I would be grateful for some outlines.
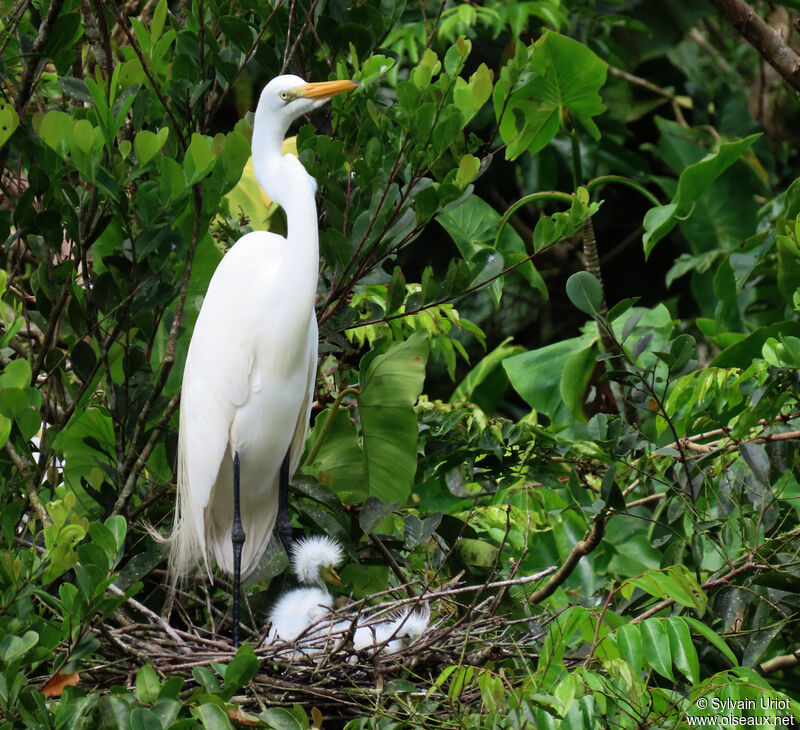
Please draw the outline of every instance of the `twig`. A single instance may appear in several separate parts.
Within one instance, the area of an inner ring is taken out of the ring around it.
[[[129,597],[125,600],[135,609],[157,623],[178,645],[185,647],[185,643],[175,631],[156,613],[131,597]],[[114,584],[109,585],[109,590],[119,596],[124,596],[125,592]]]
[[[44,525],[52,525],[52,522],[42,503],[36,490],[36,484],[29,484],[25,490],[29,501],[31,505]],[[13,446],[9,439],[4,445],[4,449],[11,459],[21,476],[24,478],[28,476],[30,471],[28,466]]]

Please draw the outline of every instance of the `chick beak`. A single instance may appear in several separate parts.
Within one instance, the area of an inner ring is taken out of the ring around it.
[[[334,585],[342,586],[342,581],[333,567],[322,569],[321,576],[325,582]]]
[[[298,96],[315,100],[325,100],[344,92],[350,91],[360,86],[359,82],[348,80],[336,80],[332,81],[308,83],[296,89],[296,92]]]

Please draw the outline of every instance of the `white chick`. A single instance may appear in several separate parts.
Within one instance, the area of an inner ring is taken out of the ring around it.
[[[297,541],[291,559],[292,569],[298,579],[305,587],[291,590],[280,597],[269,614],[270,629],[265,644],[271,643],[276,639],[291,641],[298,637],[312,625],[332,610],[333,598],[325,587],[326,583],[342,584],[334,569],[343,562],[344,554],[342,547],[336,540],[323,536],[313,536]]]

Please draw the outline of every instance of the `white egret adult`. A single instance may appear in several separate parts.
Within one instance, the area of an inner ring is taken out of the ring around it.
[[[282,155],[282,141],[292,121],[324,104],[330,97],[358,86],[352,80],[309,83],[294,75],[282,75],[271,80],[262,91],[255,114],[251,151],[257,180],[268,196],[286,211],[287,237],[264,231],[250,232],[237,241],[214,272],[195,326],[187,356],[182,387],[178,457],[177,500],[170,558],[173,579],[184,576],[202,560],[211,578],[211,556],[222,570],[233,575],[233,642],[238,645],[240,579],[252,571],[265,550],[277,518],[279,534],[288,552],[292,541],[288,511],[288,482],[298,463],[303,447],[313,395],[317,358],[318,336],[314,307],[318,275],[319,253],[315,182],[294,154]]]

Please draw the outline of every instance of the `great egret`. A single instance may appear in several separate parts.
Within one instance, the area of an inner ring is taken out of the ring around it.
[[[292,121],[324,104],[331,97],[359,85],[348,80],[310,83],[290,74],[273,78],[262,91],[255,114],[251,151],[256,177],[268,196],[286,211],[287,238],[266,231],[251,232],[239,239],[219,264],[213,276],[196,323],[188,351],[182,385],[178,456],[177,500],[170,559],[173,580],[184,576],[202,560],[211,578],[211,555],[222,570],[233,575],[233,642],[238,647],[240,579],[252,571],[265,550],[277,518],[280,537],[287,551],[291,544],[291,528],[288,516],[288,481],[297,466],[303,447],[313,395],[317,357],[318,335],[314,311],[319,259],[315,182],[295,155],[282,155],[281,143]]]

